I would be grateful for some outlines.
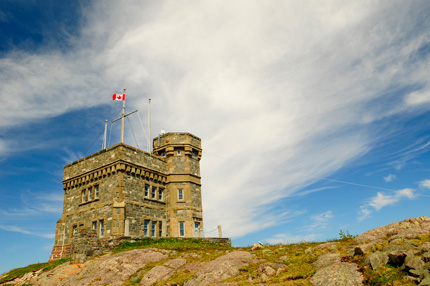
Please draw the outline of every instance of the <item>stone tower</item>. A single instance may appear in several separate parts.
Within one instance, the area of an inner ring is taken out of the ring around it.
[[[115,145],[65,166],[63,179],[64,201],[62,218],[57,222],[54,248],[49,260],[58,259],[69,255],[72,241],[76,232],[80,228],[89,228],[95,230],[102,244],[124,236],[135,237],[200,237],[200,231],[203,227],[202,210],[200,169],[199,164],[202,151],[200,138],[188,133],[168,133],[153,139],[153,154],[141,150],[122,143]]]

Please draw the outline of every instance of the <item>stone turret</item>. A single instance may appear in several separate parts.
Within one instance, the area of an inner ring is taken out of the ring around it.
[[[166,159],[168,181],[167,188],[167,205],[168,233],[174,237],[200,237],[200,231],[203,227],[201,190],[200,161],[202,152],[201,145],[201,139],[189,133],[167,133],[154,139],[153,146],[154,154]]]

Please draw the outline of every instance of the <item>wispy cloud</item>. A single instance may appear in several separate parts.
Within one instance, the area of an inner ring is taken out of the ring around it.
[[[419,182],[419,186],[423,188],[429,188],[430,190],[430,179],[426,179],[428,180],[423,180]]]
[[[14,226],[0,225],[0,229],[7,231],[22,233],[23,234],[35,236],[47,238],[55,238],[55,234],[53,233],[47,234],[43,234],[32,231],[27,230],[20,227]]]
[[[397,180],[397,176],[394,174],[390,174],[385,177],[382,178],[386,181],[384,182],[391,182],[395,180],[396,178]]]
[[[49,193],[45,192],[30,192],[26,191],[28,192],[23,192],[20,196],[20,202],[17,207],[6,209],[0,210],[0,214],[1,213],[6,216],[22,216],[20,217],[30,216],[43,215],[47,213],[60,214],[62,213],[63,193],[57,192],[53,192]]]
[[[416,198],[415,189],[406,188],[401,190],[395,191],[394,194],[389,194],[378,192],[376,196],[370,199],[368,203],[360,207],[359,217],[359,221],[363,220],[369,217],[373,211],[378,211],[387,206],[392,205],[398,202],[403,199],[412,199]]]
[[[334,216],[331,210],[325,212],[320,214],[316,214],[311,216],[311,223],[303,227],[303,229],[309,231],[313,231],[316,229],[323,229],[327,228],[329,221],[334,218]]]
[[[305,242],[311,242],[316,240],[319,236],[318,234],[310,234],[302,236],[292,236],[288,234],[282,233],[283,234],[278,234],[273,236],[273,237],[262,240],[269,244],[289,244]]]
[[[202,138],[205,152],[221,155],[203,157],[201,164],[205,226],[210,229],[221,223],[228,236],[238,236],[272,225],[274,220],[289,218],[273,212],[273,206],[282,199],[299,193],[314,181],[299,174],[324,177],[343,167],[372,149],[376,142],[387,135],[379,125],[380,121],[415,108],[405,102],[404,87],[421,86],[428,81],[429,57],[411,63],[411,56],[428,42],[427,33],[416,29],[425,19],[419,17],[420,7],[407,2],[377,3],[335,1],[319,5],[298,1],[230,1],[228,5],[217,1],[204,1],[196,3],[134,1],[126,5],[115,1],[97,2],[85,11],[87,20],[69,52],[42,50],[35,54],[15,51],[0,60],[0,82],[4,83],[0,93],[3,103],[0,107],[0,127],[8,128],[37,119],[55,116],[67,111],[96,106],[107,102],[112,91],[127,87],[129,106],[146,107],[147,97],[153,98],[153,130],[188,131]],[[111,15],[128,15],[125,21]],[[11,144],[0,150],[19,148]],[[9,96],[11,89],[15,96]]]

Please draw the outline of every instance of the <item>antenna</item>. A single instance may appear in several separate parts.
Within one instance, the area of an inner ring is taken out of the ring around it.
[[[124,122],[125,106],[125,99],[124,97],[123,104],[122,112],[121,133],[121,143],[123,143],[123,139],[124,127]],[[123,93],[125,97],[126,90],[124,87],[123,92]]]
[[[107,130],[108,120],[105,120],[105,125],[104,138],[102,147],[102,151],[104,149],[106,149],[106,144],[107,134]]]
[[[148,141],[148,149],[149,153],[152,153],[151,142],[152,138],[151,137],[151,110],[150,112],[151,99],[149,99],[148,108],[148,126],[149,124],[148,130],[149,128],[148,134],[149,132]]]

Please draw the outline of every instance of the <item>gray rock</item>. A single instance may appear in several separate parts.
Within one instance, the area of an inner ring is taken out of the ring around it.
[[[419,286],[430,286],[430,277],[428,277],[424,278],[420,283]]]
[[[366,265],[370,265],[373,270],[376,270],[380,265],[385,264],[388,262],[388,255],[384,252],[377,251],[377,252],[371,254],[366,258],[365,263]]]
[[[315,274],[310,280],[315,286],[359,286],[363,285],[361,273],[357,271],[357,264],[337,263],[318,270]]]
[[[423,260],[419,257],[411,256],[407,256],[405,260],[405,262],[402,268],[404,271],[408,272],[411,276],[416,277],[423,277],[424,273],[424,268],[425,264]]]
[[[252,260],[252,255],[245,251],[234,251],[209,262],[200,270],[195,274],[195,276],[186,283],[185,282],[185,286],[204,286],[213,284],[227,279],[239,275],[239,268],[248,265]]]
[[[162,265],[158,265],[160,266],[156,266],[147,272],[141,280],[139,285],[148,286],[152,285],[158,282],[166,280],[172,276],[175,272],[175,270],[169,267],[164,266]]]
[[[356,246],[354,249],[354,256],[357,255],[363,255],[371,251],[373,248],[375,244],[373,243],[367,243],[369,244],[364,244]]]
[[[333,254],[322,254],[314,264],[314,267],[318,269],[321,268],[337,263],[339,263],[341,262],[340,255],[339,253],[335,253]]]

